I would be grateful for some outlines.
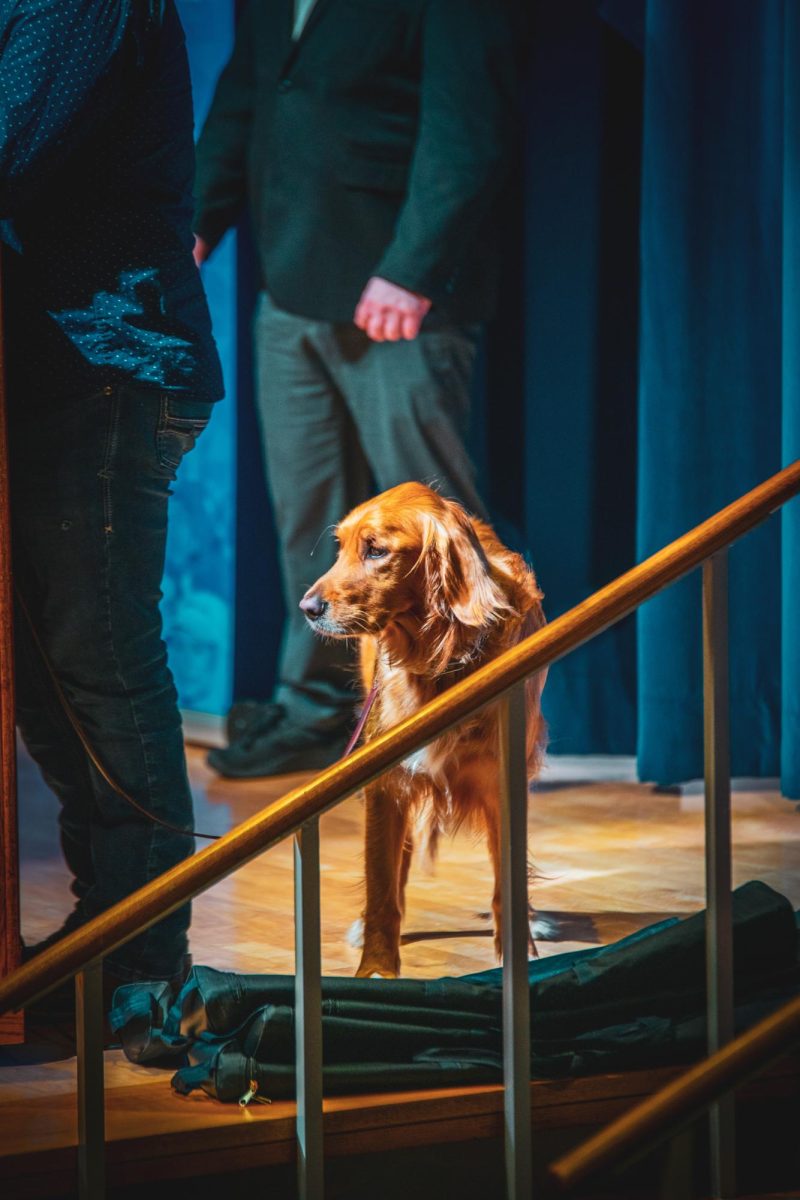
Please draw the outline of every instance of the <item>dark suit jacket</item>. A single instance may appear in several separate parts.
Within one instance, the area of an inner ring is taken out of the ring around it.
[[[514,40],[505,0],[318,0],[300,38],[292,43],[293,0],[252,0],[240,21],[233,55],[221,77],[198,146],[195,229],[212,247],[237,219],[247,199],[253,217],[264,282],[280,307],[312,318],[349,321],[368,277],[377,274],[425,296],[457,320],[479,320],[490,314],[495,254],[492,207],[507,170],[516,114]]]

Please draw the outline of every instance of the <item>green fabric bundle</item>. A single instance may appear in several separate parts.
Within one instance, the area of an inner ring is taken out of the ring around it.
[[[689,1060],[703,1052],[705,1043],[705,913],[663,921],[614,944],[530,961],[532,1075],[559,1076],[644,1067]],[[457,979],[385,980],[327,977],[322,980],[324,1084],[327,1093],[413,1089],[502,1080],[501,968]],[[130,1059],[140,1063],[178,1066],[172,1085],[183,1093],[198,1087],[220,1100],[236,1101],[256,1079],[260,1094],[274,1098],[294,1095],[294,976],[234,975],[198,965],[173,1003],[166,983],[126,985],[116,992],[110,1021]],[[733,894],[735,995],[738,1032],[800,989],[796,920],[789,901],[761,882],[750,882]]]

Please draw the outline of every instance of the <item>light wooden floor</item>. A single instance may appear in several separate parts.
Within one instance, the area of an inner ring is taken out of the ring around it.
[[[551,759],[530,800],[529,842],[538,877],[531,893],[538,910],[555,918],[558,940],[538,943],[540,954],[547,955],[614,940],[663,917],[690,913],[704,906],[703,800],[699,785],[665,793],[635,782],[631,759]],[[463,834],[443,843],[434,874],[414,865],[409,879],[403,953],[403,974],[423,978],[485,970],[494,965],[489,921],[484,916],[491,894],[491,877],[485,847]],[[192,948],[195,962],[238,972],[293,973],[292,846],[286,841],[194,901]],[[760,878],[800,905],[800,805],[783,799],[770,781],[738,782],[733,795],[734,883]],[[20,761],[22,891],[22,927],[24,939],[32,943],[58,926],[72,903],[56,836],[56,803],[25,756]],[[354,797],[321,819],[323,972],[350,975],[359,953],[346,942],[347,930],[361,909],[362,802]],[[188,753],[199,830],[221,834],[299,782],[300,775],[250,781],[223,781],[205,766],[205,751],[191,746]],[[8,1067],[29,1054],[0,1050],[0,1096],[12,1080]],[[110,1060],[127,1084],[153,1077],[112,1054]],[[72,1086],[64,1063],[45,1069],[49,1086]]]
[[[702,795],[697,787],[663,793],[635,782],[631,760],[553,758],[532,796],[528,837],[538,875],[532,896],[538,908],[556,919],[559,939],[539,944],[543,956],[612,940],[665,916],[688,914],[704,906]],[[411,868],[402,968],[410,976],[458,975],[494,966],[489,924],[479,913],[488,908],[491,880],[485,848],[464,835],[443,844],[435,874]],[[270,851],[195,902],[191,941],[195,962],[241,972],[293,972],[292,851],[289,842]],[[0,1159],[22,1144],[58,1155],[74,1144],[75,1060],[68,1051],[54,1056],[45,1046],[0,1047]],[[775,786],[763,782],[738,784],[734,793],[734,883],[760,878],[800,905],[800,806],[781,798]],[[57,927],[70,906],[68,882],[56,841],[56,806],[30,762],[22,756],[20,766],[23,937],[31,943]],[[168,1089],[170,1073],[128,1064],[121,1051],[106,1052],[106,1081],[110,1127],[122,1138],[157,1121],[164,1132],[196,1129],[200,1108],[203,1128],[241,1123],[240,1109],[215,1105],[202,1095],[178,1098]],[[358,953],[346,943],[346,930],[360,911],[362,806],[356,797],[321,819],[323,970],[330,975],[353,972]],[[223,782],[205,767],[203,750],[190,748],[189,759],[199,830],[222,833],[300,781],[299,776],[248,782]],[[477,1089],[474,1104],[486,1104],[498,1121],[496,1089]],[[537,1083],[543,1105],[563,1103],[559,1086]],[[334,1099],[329,1111],[347,1108],[346,1121],[353,1122],[353,1106]],[[359,1098],[358,1110],[381,1104],[381,1098]],[[290,1119],[276,1108],[268,1120]],[[271,1136],[284,1136],[278,1121]],[[595,1085],[585,1080],[586,1099]],[[268,1109],[251,1119],[267,1120]]]
[[[529,843],[537,874],[532,893],[536,908],[555,917],[559,940],[538,944],[542,955],[608,942],[667,915],[690,913],[704,906],[703,799],[698,785],[667,794],[633,781],[631,759],[551,760],[530,800]],[[494,966],[487,910],[493,885],[485,847],[463,833],[443,845],[433,874],[415,864],[410,874],[404,930],[403,973],[419,977],[462,974]],[[286,841],[195,900],[191,946],[195,962],[240,972],[293,972],[292,846]],[[738,782],[734,791],[734,883],[761,878],[800,906],[800,805],[784,799],[767,781]],[[28,760],[21,761],[22,930],[25,940],[33,942],[56,928],[72,904],[56,837],[56,805]],[[362,892],[362,804],[354,797],[321,819],[323,971],[328,974],[350,974],[359,955],[346,941],[347,930],[360,911]],[[205,751],[192,746],[188,751],[198,830],[221,834],[301,781],[300,775],[250,781],[224,781],[204,765]]]

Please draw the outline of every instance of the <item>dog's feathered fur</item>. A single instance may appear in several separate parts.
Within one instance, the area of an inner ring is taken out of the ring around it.
[[[339,555],[333,567],[307,591],[303,605],[316,632],[329,637],[359,638],[362,682],[365,690],[377,683],[377,696],[366,725],[365,738],[374,738],[469,673],[540,628],[545,623],[537,581],[521,556],[507,549],[485,522],[469,517],[461,506],[420,483],[404,483],[355,508],[338,526]],[[362,957],[357,975],[395,977],[400,971],[399,946],[405,887],[414,841],[433,855],[439,834],[466,824],[487,837],[495,875],[493,909],[497,957],[501,946],[497,711],[494,707],[477,714],[415,754],[366,788],[366,899]],[[537,773],[546,737],[539,702],[545,677],[541,674],[526,681],[528,773]]]

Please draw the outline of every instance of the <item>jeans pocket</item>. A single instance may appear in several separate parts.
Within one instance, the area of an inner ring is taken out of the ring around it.
[[[208,424],[210,417],[210,406],[194,402],[182,401],[166,395],[162,397],[159,423],[156,436],[158,461],[161,467],[170,470],[177,470],[184,456],[193,449],[198,438]]]

